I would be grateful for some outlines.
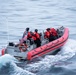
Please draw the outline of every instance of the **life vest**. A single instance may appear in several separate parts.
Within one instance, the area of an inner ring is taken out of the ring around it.
[[[35,34],[36,39],[40,39],[40,37],[39,33],[35,33],[37,32],[33,33]]]
[[[33,35],[32,38],[35,42],[36,38],[35,35],[34,37]]]
[[[27,45],[23,43],[21,44],[19,44],[19,48],[22,52],[26,51],[27,47]]]
[[[53,28],[50,29],[50,30],[53,36],[57,36],[57,31]]]
[[[50,32],[48,31],[47,30],[44,34],[44,38],[49,38],[50,36]]]
[[[28,31],[27,38],[27,39],[32,37],[31,33],[29,32]]]

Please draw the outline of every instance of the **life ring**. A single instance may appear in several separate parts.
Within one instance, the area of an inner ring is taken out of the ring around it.
[[[20,44],[19,47],[20,51],[25,52],[27,49],[27,45],[25,44]]]

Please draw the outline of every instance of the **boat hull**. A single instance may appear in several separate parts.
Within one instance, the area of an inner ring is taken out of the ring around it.
[[[68,38],[68,34],[69,32],[67,27],[66,29],[65,27],[63,36],[51,42],[40,47],[35,49],[28,52],[27,57],[28,60],[33,60],[31,59],[36,58],[44,55],[52,52],[62,47],[66,42]]]

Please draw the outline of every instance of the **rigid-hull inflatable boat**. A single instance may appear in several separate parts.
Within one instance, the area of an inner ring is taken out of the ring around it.
[[[37,58],[43,56],[47,54],[51,54],[63,46],[66,42],[68,40],[69,32],[68,28],[61,27],[57,29],[57,32],[59,37],[55,40],[51,41],[53,42],[48,42],[48,39],[44,39],[42,36],[43,40],[42,38],[42,45],[39,47],[37,49],[35,44],[31,45],[29,45],[28,41],[26,42],[28,45],[28,47],[26,51],[22,51],[18,48],[20,47],[16,47],[15,44],[11,45],[9,45],[4,49],[1,50],[2,55],[7,54],[9,54],[17,58],[29,60],[31,60],[35,58]]]

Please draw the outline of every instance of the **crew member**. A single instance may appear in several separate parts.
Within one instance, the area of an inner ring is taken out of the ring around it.
[[[50,28],[47,28],[45,34],[44,32],[44,37],[45,39],[49,39],[50,42]]]
[[[32,33],[32,38],[35,44],[36,44],[36,37],[34,33]]]
[[[26,28],[23,34],[22,39],[18,40],[21,42],[19,43],[23,43],[23,41],[27,40],[27,35],[29,31],[29,28]]]
[[[30,45],[32,45],[32,41],[31,40],[32,36],[32,32],[30,31],[29,33],[28,31],[27,38],[30,42]]]
[[[50,28],[51,36],[52,37],[54,38],[51,40],[54,40],[58,38],[58,36],[57,32],[54,28]]]
[[[29,28],[26,28],[23,34],[23,37],[22,38],[26,37],[24,36],[28,34],[29,30]]]
[[[38,29],[35,29],[35,30],[34,34],[36,39],[35,42],[36,46],[37,44],[37,47],[40,47],[41,45],[40,34],[38,33]]]

